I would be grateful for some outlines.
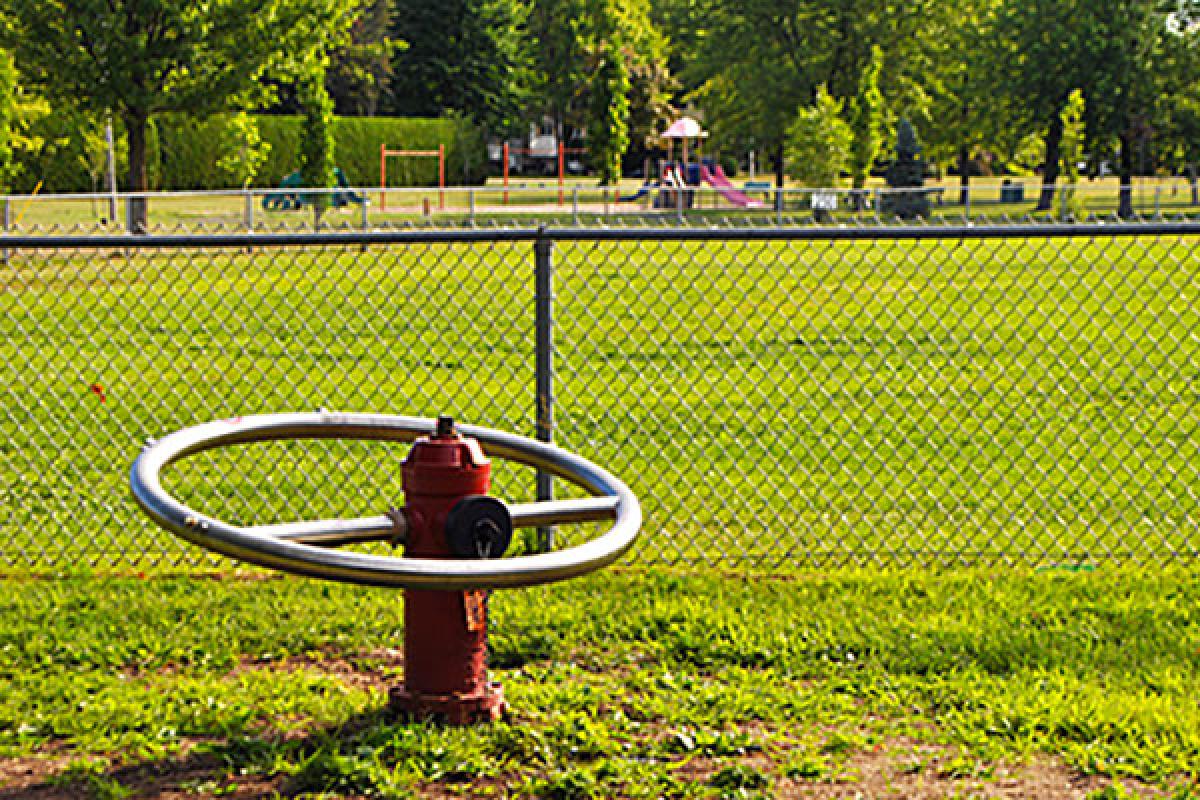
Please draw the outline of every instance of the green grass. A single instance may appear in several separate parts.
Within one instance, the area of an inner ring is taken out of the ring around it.
[[[512,178],[506,201],[500,179],[492,179],[485,189],[460,190],[414,189],[389,191],[385,212],[377,195],[372,195],[367,224],[377,227],[612,224],[674,225],[678,214],[674,209],[653,209],[648,202],[615,203],[615,196],[633,194],[642,182],[627,178],[618,190],[599,187],[593,178],[571,178],[564,181],[562,204],[556,178]],[[1054,221],[1061,211],[1057,201],[1053,213],[1035,211],[1040,183],[1033,177],[1012,179],[1026,186],[1026,199],[1020,203],[1000,203],[999,178],[974,182],[970,212],[958,203],[957,180],[929,181],[929,188],[942,188],[944,204],[933,205],[932,220],[956,223],[968,218],[981,222]],[[155,231],[242,231],[246,223],[245,199],[231,188],[228,195],[156,197],[149,202],[149,222]],[[51,195],[14,199],[10,211],[13,230],[26,233],[49,230],[115,230],[106,200],[66,200]],[[1191,203],[1190,187],[1183,181],[1139,179],[1133,191],[1134,210],[1143,217],[1196,218],[1200,207]],[[774,225],[778,219],[770,193],[752,193],[769,207],[761,209],[734,208],[709,189],[698,194],[695,207],[686,211],[687,222],[697,225]],[[1116,209],[1118,186],[1115,178],[1080,183],[1079,196],[1087,215],[1112,220]],[[259,230],[311,229],[314,223],[312,211],[264,211],[260,195],[252,203],[253,222]],[[321,223],[328,229],[359,229],[362,224],[361,207],[353,206],[328,211]],[[788,194],[784,224],[805,225],[814,222],[807,193]],[[844,196],[832,223],[868,225],[881,222],[871,211],[854,212]],[[885,188],[877,180],[869,188]],[[123,219],[125,212],[121,206],[116,217]],[[742,185],[746,178],[738,177],[734,183]],[[476,214],[469,213],[473,197]],[[789,184],[788,189],[801,190],[805,188]]]
[[[1197,555],[1196,363],[1200,363],[1193,238],[822,243],[558,243],[555,254],[557,439],[627,479],[644,503],[648,534],[635,556],[645,564],[707,559],[724,566],[1030,564],[1165,563]],[[0,269],[0,489],[8,513],[0,559],[12,571],[171,568],[188,555],[138,514],[127,494],[127,470],[143,440],[198,421],[244,414],[325,408],[435,415],[446,411],[470,422],[532,434],[534,347],[531,246],[520,243],[473,246],[413,245],[367,249],[146,251],[25,254]],[[186,461],[168,476],[173,489],[201,508],[242,523],[320,516],[377,514],[399,501],[399,448],[357,444],[260,445]],[[530,499],[532,475],[504,468],[497,489],[512,500]],[[103,385],[106,403],[88,389]]]
[[[141,796],[174,788],[202,795],[240,791],[405,797],[417,793],[557,797],[766,797],[824,785],[883,794],[918,779],[949,794],[998,792],[995,782],[1046,769],[1116,797],[1157,787],[1179,798],[1195,797],[1200,748],[1200,617],[1200,581],[1185,571],[1103,570],[1091,573],[969,572],[943,576],[844,572],[755,581],[705,574],[613,572],[552,587],[500,593],[493,600],[492,665],[514,709],[506,722],[464,730],[396,719],[385,712],[384,688],[399,677],[400,595],[295,579],[197,579],[12,581],[0,603],[0,763],[33,765],[36,778],[10,778],[10,791],[33,793],[38,786],[91,791],[91,796]]]

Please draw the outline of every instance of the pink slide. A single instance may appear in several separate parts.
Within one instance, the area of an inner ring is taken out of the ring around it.
[[[719,194],[734,205],[745,208],[761,208],[765,205],[760,201],[752,199],[734,187],[719,164],[714,165],[714,170],[710,171],[703,163],[700,168],[700,174],[703,181],[717,190]]]

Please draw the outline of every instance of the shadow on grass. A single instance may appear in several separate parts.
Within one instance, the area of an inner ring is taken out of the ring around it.
[[[238,735],[226,741],[201,741],[193,744],[182,757],[106,765],[80,761],[55,774],[39,774],[35,767],[32,775],[10,787],[0,788],[0,800],[51,800],[83,798],[126,798],[171,797],[180,794],[242,798],[273,796],[290,797],[305,793],[364,794],[378,790],[378,777],[365,768],[364,760],[346,755],[368,742],[387,742],[395,731],[416,726],[441,725],[395,713],[384,706],[354,716],[337,725],[320,728],[304,736],[292,737],[265,732],[257,735]],[[439,777],[450,782],[469,779],[472,775],[443,772]]]

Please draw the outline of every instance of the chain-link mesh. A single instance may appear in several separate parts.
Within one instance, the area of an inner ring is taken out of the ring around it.
[[[1194,221],[1200,218],[1200,185],[1174,179],[1142,179],[1128,189],[1123,209],[1118,184],[1112,180],[1057,187],[1045,194],[1031,178],[975,183],[966,188],[933,184],[920,189],[776,188],[762,181],[742,180],[740,189],[701,184],[678,191],[659,186],[600,187],[591,181],[559,185],[552,179],[470,187],[428,188],[301,190],[253,189],[109,195],[101,194],[0,196],[0,231],[16,235],[120,235],[143,223],[130,215],[136,199],[146,210],[143,232],[157,235],[489,229],[529,226],[680,227],[932,227],[986,225]],[[923,196],[928,203],[922,215],[901,217],[890,208],[895,197]],[[326,198],[319,210],[316,199]]]
[[[733,234],[668,231],[559,231],[540,234],[552,240],[555,440],[613,470],[636,490],[647,513],[646,533],[632,558],[643,563],[699,563],[772,569],[841,564],[921,565],[1191,561],[1197,556],[1200,335],[1197,265],[1200,226],[1105,232],[1102,228],[1002,236],[968,231]],[[535,230],[502,236],[480,233],[455,241],[413,234],[384,244],[326,239],[300,246],[262,237],[250,250],[206,243],[21,246],[0,267],[2,520],[0,562],[10,570],[119,569],[202,564],[205,558],[147,523],[128,497],[127,469],[144,439],[211,418],[322,407],[432,416],[446,411],[470,422],[532,435],[535,428]],[[168,474],[168,486],[187,502],[239,523],[378,514],[399,500],[398,449],[375,443],[296,442],[254,445],[188,459]],[[497,492],[513,501],[533,500],[533,476],[513,467],[500,473]],[[587,531],[561,529],[558,544],[577,542]]]

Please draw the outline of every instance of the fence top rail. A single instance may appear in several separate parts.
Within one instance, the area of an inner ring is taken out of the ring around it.
[[[363,195],[396,194],[426,195],[433,191],[454,195],[539,195],[561,188],[590,195],[619,194],[634,190],[633,186],[600,186],[593,182],[582,183],[575,179],[560,186],[554,176],[514,176],[510,184],[427,186],[391,186],[365,185],[326,187],[234,187],[215,189],[174,189],[170,190],[74,192],[44,192],[24,194],[0,193],[0,202],[27,204],[63,202],[107,202],[116,198],[121,203],[131,199],[162,200],[197,198],[260,198],[280,194],[338,195],[350,192]],[[863,189],[841,187],[771,186],[750,186],[748,191],[798,197],[817,195],[837,195],[844,198],[875,195],[958,194],[965,189],[959,185],[930,184],[920,187],[896,187],[880,186]],[[1019,180],[1009,186],[999,182],[974,182],[965,188],[968,195],[976,198],[1013,188],[1023,188],[1037,193],[1046,188],[1040,181],[1023,183]],[[1115,195],[1117,187],[1090,183],[1056,183],[1049,186],[1056,192],[1071,191],[1086,195]],[[1129,184],[1128,190],[1135,193],[1153,191],[1191,191],[1193,184],[1181,178],[1162,182]],[[700,194],[717,195],[720,188],[707,185],[686,186],[687,191]],[[388,154],[419,154],[436,156],[438,151],[392,151]],[[652,186],[656,191],[670,187]]]
[[[286,233],[59,235],[0,235],[0,248],[12,250],[119,248],[140,249],[337,246],[354,245],[493,243],[545,240],[565,241],[879,241],[1025,238],[1030,239],[1200,235],[1200,222],[1149,222],[1141,223],[1032,224],[845,227],[657,227],[522,227],[427,230],[396,230]]]

